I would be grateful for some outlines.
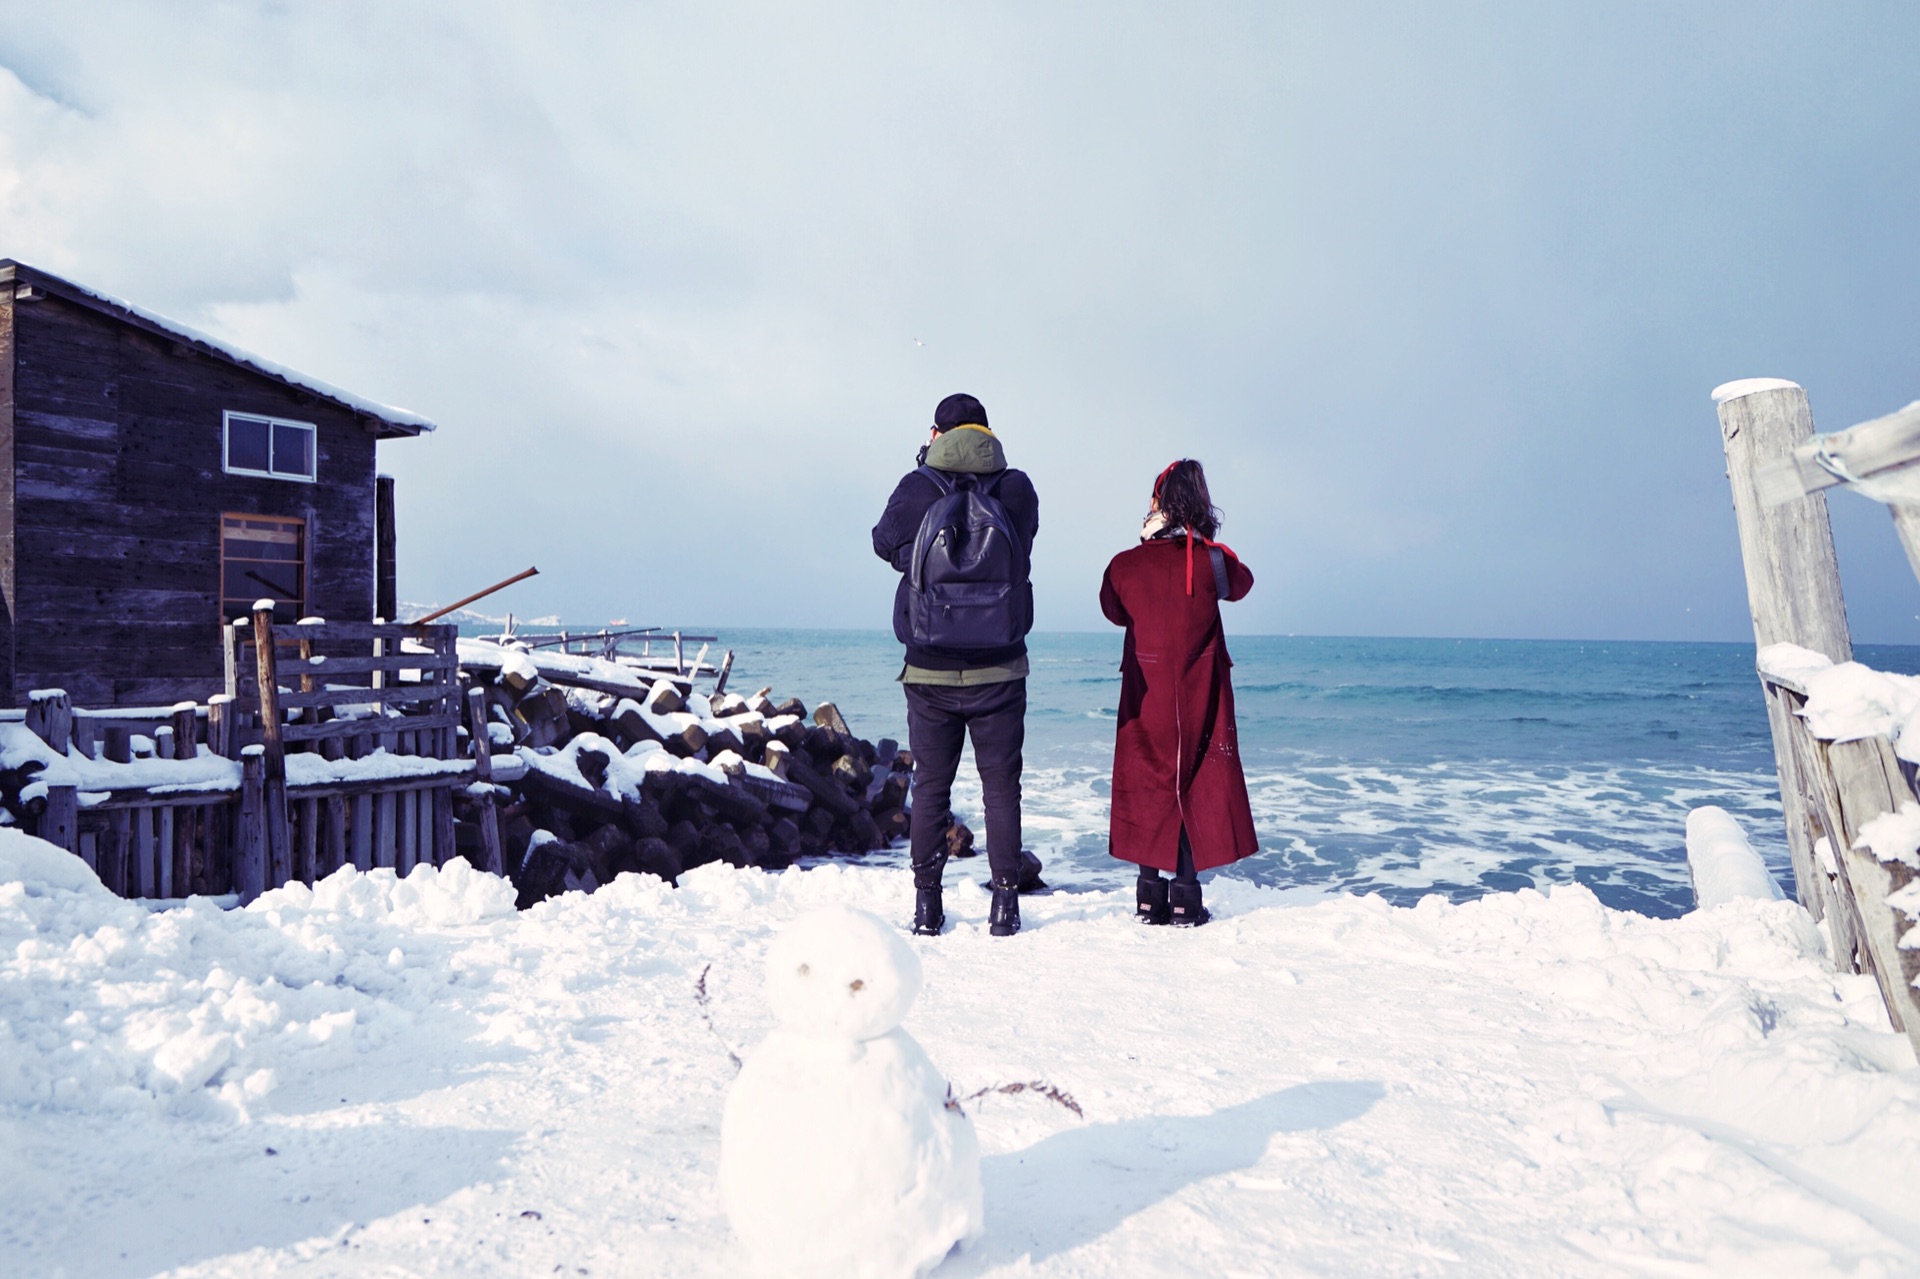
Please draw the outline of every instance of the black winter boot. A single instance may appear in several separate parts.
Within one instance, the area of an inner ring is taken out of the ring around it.
[[[1183,882],[1176,880],[1171,885],[1168,893],[1171,924],[1182,926],[1199,926],[1208,922],[1212,916],[1202,902],[1201,885],[1197,882]]]
[[[1010,936],[1018,932],[1021,926],[1019,906],[1019,889],[1015,886],[1002,886],[997,884],[993,887],[990,915],[990,935],[998,937]]]
[[[942,889],[938,886],[930,888],[917,888],[916,893],[916,904],[912,931],[913,935],[936,936],[942,931],[944,920]]]
[[[1151,880],[1144,878],[1137,879],[1137,919],[1144,925],[1165,925],[1170,922],[1169,883],[1157,877]]]

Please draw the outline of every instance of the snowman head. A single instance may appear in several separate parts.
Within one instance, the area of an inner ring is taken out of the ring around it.
[[[920,989],[922,975],[918,958],[891,926],[870,913],[846,907],[830,907],[810,913],[793,923],[772,943],[767,956],[767,995],[773,1011],[785,1029],[803,1034],[858,1041],[881,1036],[897,1028]]]

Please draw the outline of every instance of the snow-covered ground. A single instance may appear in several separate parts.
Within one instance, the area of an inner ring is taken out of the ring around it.
[[[958,862],[949,880],[950,934],[916,942],[926,983],[905,1024],[961,1093],[1038,1080],[1070,1094],[1081,1115],[1031,1089],[970,1102],[983,1150],[986,1234],[937,1275],[1203,1275],[1910,1274],[1920,1270],[1920,1074],[1905,1038],[1891,1033],[1870,980],[1826,972],[1817,933],[1794,903],[1743,900],[1667,922],[1610,911],[1579,886],[1396,909],[1375,898],[1312,899],[1222,879],[1209,892],[1217,922],[1193,932],[1138,927],[1127,895],[1094,891],[1028,899],[1019,937],[988,938],[978,870]],[[315,890],[285,888],[233,913],[200,902],[157,914],[103,894],[76,860],[8,830],[0,842],[0,1275],[734,1275],[742,1269],[716,1190],[720,1114],[735,1064],[772,1025],[759,984],[768,940],[799,913],[838,902],[904,921],[912,891],[900,870],[845,865],[775,874],[706,866],[678,889],[636,876],[515,915],[508,886],[461,868],[337,875]]]

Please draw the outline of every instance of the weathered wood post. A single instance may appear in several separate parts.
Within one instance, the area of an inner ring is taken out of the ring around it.
[[[235,697],[230,693],[221,693],[209,696],[208,705],[207,743],[211,754],[230,759],[237,757],[236,742],[237,738],[234,707]]]
[[[376,541],[376,597],[374,603],[374,618],[397,619],[397,561],[395,539],[395,482],[392,476],[380,475],[376,477],[375,537]]]
[[[197,703],[186,701],[175,704],[172,708],[171,722],[174,742],[174,758],[192,760],[197,757],[198,719]]]
[[[487,718],[485,693],[481,688],[473,687],[468,690],[465,697],[472,746],[476,768],[476,782],[485,790],[479,801],[478,829],[482,858],[482,869],[497,875],[505,875],[497,804],[491,788],[492,777],[491,764],[492,750]]]
[[[39,837],[71,852],[78,852],[78,816],[77,787],[73,785],[48,785],[46,797],[46,806],[40,818]]]
[[[1757,648],[1785,642],[1812,649],[1839,663],[1851,659],[1852,650],[1824,495],[1816,494],[1769,508],[1763,501],[1756,482],[1763,467],[1790,459],[1793,448],[1809,439],[1814,428],[1806,392],[1796,384],[1778,379],[1751,379],[1724,384],[1714,390],[1746,577],[1751,617]],[[1767,702],[1797,897],[1816,919],[1825,915],[1824,875],[1815,862],[1810,831],[1807,779],[1799,778],[1791,748],[1792,715],[1781,697],[1768,695]]]
[[[277,681],[277,659],[270,601],[256,601],[253,619],[263,745],[263,795],[266,843],[269,859],[267,887],[278,887],[290,879],[292,854],[286,797],[286,782],[282,716]]]
[[[60,689],[43,689],[29,691],[29,701],[24,716],[25,725],[58,754],[66,754],[71,737],[73,717],[68,693]]]
[[[242,780],[237,818],[233,825],[233,841],[231,857],[233,886],[243,904],[250,902],[265,892],[267,868],[264,791],[264,746],[252,745],[241,751]]]

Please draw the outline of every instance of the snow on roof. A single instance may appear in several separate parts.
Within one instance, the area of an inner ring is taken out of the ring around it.
[[[434,422],[412,411],[376,402],[241,349],[166,316],[145,309],[114,296],[94,290],[10,259],[0,259],[0,280],[12,279],[24,284],[48,286],[98,310],[121,313],[141,324],[202,348],[209,353],[324,398],[354,412],[378,420],[406,434],[437,430]]]

